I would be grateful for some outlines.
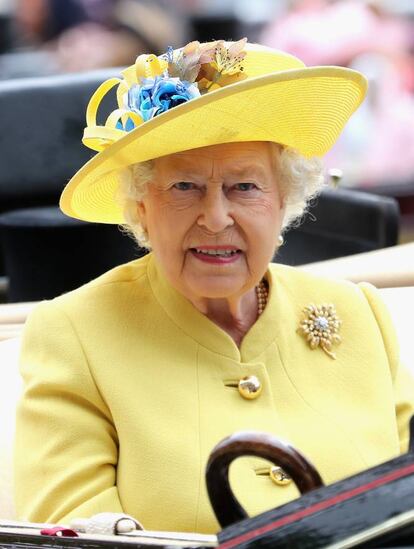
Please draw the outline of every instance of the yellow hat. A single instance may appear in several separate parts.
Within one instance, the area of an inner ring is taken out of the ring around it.
[[[326,153],[336,141],[348,119],[361,103],[366,93],[367,81],[360,73],[346,68],[330,66],[308,67],[294,56],[256,44],[248,44],[243,40],[231,43],[222,41],[200,44],[194,41],[178,51],[169,49],[164,56],[140,55],[135,64],[122,72],[123,79],[113,78],[103,83],[92,97],[87,109],[87,121],[83,141],[85,145],[100,152],[76,173],[63,191],[60,202],[61,209],[69,216],[88,221],[119,224],[124,222],[123,214],[115,199],[119,181],[119,170],[129,165],[177,152],[221,143],[251,141],[271,141],[295,148],[305,157],[320,156]],[[109,116],[104,126],[96,126],[96,115],[100,100],[116,85],[118,106]]]

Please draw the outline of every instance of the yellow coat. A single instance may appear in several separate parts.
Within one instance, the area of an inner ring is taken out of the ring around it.
[[[243,429],[270,432],[291,442],[315,464],[327,484],[391,458],[407,448],[407,422],[414,406],[414,385],[406,370],[399,367],[396,340],[387,314],[373,287],[317,278],[285,266],[271,265],[268,272],[270,295],[266,309],[238,347],[229,336],[196,310],[188,301],[169,286],[151,255],[113,270],[76,291],[39,305],[27,323],[21,360],[26,393],[18,409],[15,462],[17,511],[21,519],[66,523],[71,517],[86,517],[102,511],[124,511],[136,517],[149,529],[215,532],[219,529],[208,503],[204,480],[205,463],[213,446],[225,436]],[[230,476],[236,493],[251,515],[297,497],[295,485],[277,486],[267,477],[256,474],[264,463],[254,458],[245,458],[235,463]],[[303,336],[297,333],[302,309],[310,303],[320,304],[333,303],[342,322],[342,343],[336,347],[337,360],[333,360],[319,348],[312,351]],[[264,387],[257,400],[244,400],[236,388],[225,386],[226,381],[237,380],[246,375],[257,375]]]

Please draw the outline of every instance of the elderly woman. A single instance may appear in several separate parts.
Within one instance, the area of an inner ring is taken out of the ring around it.
[[[150,529],[216,532],[218,527],[208,502],[204,481],[205,464],[212,447],[225,436],[242,429],[264,431],[288,440],[315,463],[326,484],[389,459],[407,449],[408,419],[413,410],[414,384],[399,362],[396,339],[387,313],[372,286],[317,278],[285,266],[270,263],[284,231],[302,213],[307,200],[320,189],[323,179],[319,157],[327,151],[365,95],[366,83],[362,75],[341,67],[305,67],[298,58],[244,41],[233,43],[192,44],[161,57],[142,56],[118,79],[107,80],[95,93],[88,107],[84,143],[100,152],[73,177],[62,195],[61,206],[66,214],[90,221],[123,224],[153,253],[117,268],[77,290],[40,305],[28,320],[21,361],[26,390],[18,411],[16,451],[16,503],[19,517],[35,521],[63,522],[105,511],[130,513]],[[252,515],[298,497],[296,486],[281,472],[263,475],[264,461],[251,458],[238,460],[231,471],[232,486]],[[99,100],[115,85],[119,104],[103,126],[95,125]]]

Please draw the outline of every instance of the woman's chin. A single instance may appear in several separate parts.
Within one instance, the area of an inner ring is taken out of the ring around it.
[[[247,282],[244,278],[242,281],[239,277],[226,277],[197,277],[196,279],[188,280],[186,285],[190,290],[192,295],[195,295],[207,299],[225,299],[237,294],[242,293],[242,289],[246,286]]]

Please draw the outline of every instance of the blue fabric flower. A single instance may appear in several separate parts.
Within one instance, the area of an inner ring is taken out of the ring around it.
[[[158,76],[154,78],[144,79],[141,85],[136,85],[131,87],[128,93],[127,102],[127,107],[131,110],[139,113],[145,122],[160,114],[167,111],[176,106],[200,96],[197,84],[183,81],[175,77]]]

